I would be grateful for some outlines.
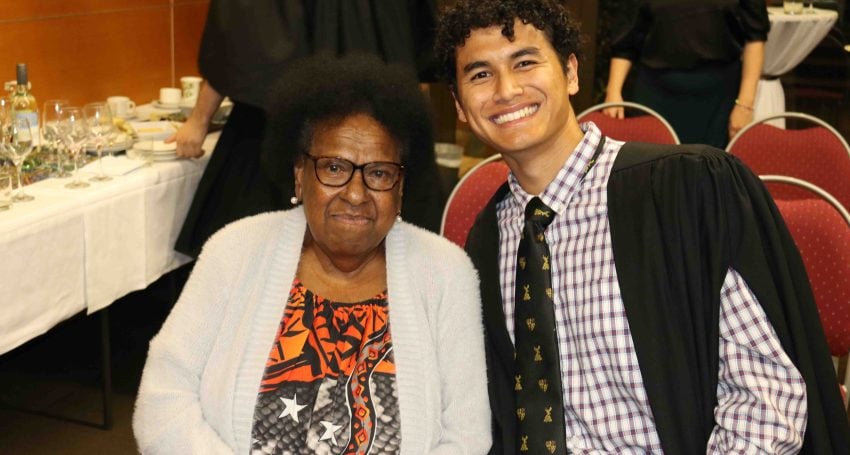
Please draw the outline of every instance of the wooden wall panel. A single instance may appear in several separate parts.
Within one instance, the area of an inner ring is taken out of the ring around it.
[[[159,87],[179,85],[179,76],[196,73],[197,52],[209,0],[30,0],[20,2],[0,1],[0,82],[15,79],[15,62],[27,62],[34,93],[40,104],[51,98],[66,98],[76,105],[104,99],[112,95],[127,95],[140,104],[156,99]]]
[[[174,38],[176,86],[179,86],[179,77],[189,75],[199,75],[197,61],[199,45],[205,22],[209,5],[209,0],[194,1],[186,0],[176,0],[174,8],[175,27],[174,32]]]
[[[76,14],[87,14],[111,12],[133,9],[143,9],[153,7],[169,6],[172,0],[27,0],[23,1],[3,0],[0,4],[0,21],[29,21]]]

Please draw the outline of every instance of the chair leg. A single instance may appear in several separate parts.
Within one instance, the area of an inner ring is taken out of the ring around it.
[[[840,358],[839,363],[839,367],[843,369],[844,374],[838,376],[843,378],[842,385],[847,392],[844,396],[844,407],[846,411],[848,408],[848,395],[850,395],[850,365],[847,364],[850,363],[850,357],[847,356],[849,355],[845,355]],[[843,370],[842,369],[838,369],[839,373]]]

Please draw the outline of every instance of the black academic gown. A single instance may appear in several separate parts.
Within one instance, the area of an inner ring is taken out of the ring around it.
[[[802,454],[850,454],[850,433],[822,329],[802,260],[776,207],[760,181],[737,158],[707,146],[668,146],[628,143],[619,152],[608,183],[609,223],[618,278],[644,383],[663,449],[666,454],[703,454],[714,425],[717,389],[720,290],[728,268],[733,268],[745,279],[764,309],[783,346],[806,381],[809,417]],[[494,439],[492,454],[512,454],[515,450],[515,407],[513,401],[513,348],[504,322],[498,268],[498,233],[495,206],[509,191],[504,184],[479,216],[467,240],[467,250],[480,273]]]
[[[212,0],[210,4],[199,53],[200,72],[211,86],[234,101],[234,107],[198,186],[175,246],[176,250],[191,256],[197,256],[206,240],[221,227],[243,217],[290,207],[289,199],[294,193],[294,182],[290,180],[274,182],[263,170],[260,157],[265,135],[266,114],[271,104],[280,101],[273,96],[273,88],[283,71],[299,59],[317,53],[343,55],[355,52],[376,54],[389,63],[402,64],[416,70],[422,81],[434,80],[434,68],[432,46],[436,7],[433,0],[415,0],[384,2],[364,0]],[[444,199],[431,149],[418,172],[406,176],[401,216],[407,221],[433,231],[438,231]]]

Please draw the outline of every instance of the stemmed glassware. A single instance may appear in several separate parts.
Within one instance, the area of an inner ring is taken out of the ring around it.
[[[16,170],[18,190],[12,200],[19,202],[32,201],[34,197],[25,193],[21,176],[23,163],[33,148],[33,136],[29,120],[24,117],[10,118],[4,127],[3,136],[3,145],[7,154],[15,166]]]
[[[107,104],[103,103],[92,103],[84,106],[83,113],[85,117],[87,128],[89,138],[96,148],[99,164],[99,174],[89,179],[92,181],[107,181],[113,179],[104,173],[102,156],[103,152],[103,148],[107,145],[114,130],[111,112]]]
[[[44,103],[44,108],[41,122],[43,142],[45,146],[49,147],[55,159],[56,169],[52,176],[62,178],[72,175],[65,170],[63,155],[61,148],[61,140],[58,129],[59,125],[59,119],[62,107],[68,105],[68,100],[50,100]]]
[[[88,131],[82,111],[79,107],[63,107],[59,114],[59,136],[63,143],[68,154],[74,165],[73,180],[64,186],[68,188],[81,188],[88,187],[89,183],[81,180],[79,174],[78,161],[88,136]]]

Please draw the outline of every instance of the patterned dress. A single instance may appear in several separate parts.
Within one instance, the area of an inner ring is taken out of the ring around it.
[[[312,293],[296,278],[291,290],[283,318],[269,354],[256,405],[252,433],[252,454],[391,454],[400,452],[400,424],[386,291],[366,301],[355,303],[334,302]]]

